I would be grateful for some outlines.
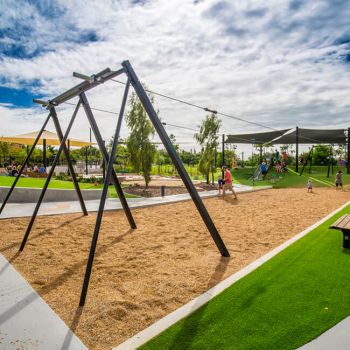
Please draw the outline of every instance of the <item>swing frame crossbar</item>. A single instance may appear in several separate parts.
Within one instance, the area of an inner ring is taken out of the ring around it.
[[[113,166],[113,161],[116,155],[116,151],[130,86],[132,86],[143,106],[189,193],[210,234],[222,256],[229,257],[230,255],[217,229],[205,207],[172,143],[163,126],[150,100],[132,67],[129,61],[123,61],[121,69],[113,71],[109,68],[91,76],[74,72],[73,76],[83,80],[83,82],[52,99],[47,101],[36,99],[32,100],[49,110],[49,114],[42,127],[19,172],[18,176],[9,191],[0,209],[0,214],[5,206],[19,178],[42,134],[49,120],[53,120],[60,141],[60,145],[31,218],[20,247],[20,251],[23,251],[41,205],[42,201],[59,159],[61,153],[64,153],[79,201],[84,215],[88,215],[86,208],[74,171],[66,144],[72,126],[79,109],[83,108],[107,167],[93,235],[80,298],[79,307],[85,304],[96,249],[110,180],[114,185],[131,228],[136,230],[136,224]],[[124,73],[127,79],[116,127],[111,152],[108,153],[85,92]],[[79,98],[65,133],[63,134],[56,110],[57,106],[75,97]]]

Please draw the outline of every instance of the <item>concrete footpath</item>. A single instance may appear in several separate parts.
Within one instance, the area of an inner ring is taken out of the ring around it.
[[[12,350],[27,350],[31,349],[40,350],[85,350],[89,349],[74,334],[69,328],[47,304],[43,300],[39,295],[29,284],[11,265],[0,253],[0,349]]]
[[[166,204],[189,200],[191,199],[189,193],[161,197],[143,198],[126,198],[130,208],[139,208],[157,205]],[[38,215],[48,215],[74,213],[82,212],[78,201],[66,201],[64,202],[50,202],[42,203]],[[27,217],[32,215],[35,207],[36,203],[7,203],[7,204],[0,216],[0,219],[3,219],[19,217]],[[271,186],[257,187],[239,185],[235,185],[235,191],[238,193],[250,192],[265,189],[271,188]],[[106,200],[105,210],[120,210],[122,207],[119,199],[114,198]],[[99,200],[89,200],[85,202],[88,211],[91,212],[97,211],[99,206]],[[218,196],[218,191],[213,191],[198,192],[201,198],[206,198]],[[232,195],[230,192],[228,196]]]
[[[322,334],[317,338],[305,345],[299,348],[298,350],[346,350],[350,349],[350,317],[347,317],[342,321],[332,328]]]

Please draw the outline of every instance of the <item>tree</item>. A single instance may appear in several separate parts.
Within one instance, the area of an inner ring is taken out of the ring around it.
[[[248,157],[248,160],[246,160],[246,165],[253,167],[257,167],[259,163],[259,155],[258,153],[254,153]]]
[[[316,146],[318,147],[314,147],[312,154],[312,163],[315,165],[327,165],[328,163],[329,158],[330,154],[330,146],[321,144],[319,145]]]
[[[200,154],[193,153],[192,150],[190,152],[183,150],[182,150],[180,154],[180,157],[183,163],[189,165],[195,165],[199,163],[200,155]]]
[[[233,160],[238,159],[238,157],[235,151],[233,150],[231,150],[225,149],[224,159],[226,165],[230,165],[235,161]],[[217,158],[216,162],[217,166],[221,166],[222,164],[222,152],[217,152]]]
[[[130,154],[130,161],[136,172],[141,172],[144,178],[146,187],[147,188],[151,179],[150,174],[151,174],[152,164],[156,150],[155,146],[150,142],[150,137],[154,135],[155,131],[150,121],[142,104],[134,92],[130,99],[130,110],[126,117],[127,126],[131,131],[130,135],[127,140],[127,147]],[[151,101],[153,102],[153,98],[151,97]]]
[[[121,164],[123,167],[124,168],[126,163],[128,163],[130,156],[127,146],[125,144],[124,140],[120,138],[118,141],[118,142],[114,163]],[[113,135],[110,140],[108,145],[107,146],[108,154],[111,151],[114,139],[114,135]]]
[[[174,134],[170,134],[169,137],[171,142],[173,146],[177,153],[179,150],[179,146],[180,145],[176,144],[176,138]]]
[[[194,135],[195,140],[197,141],[202,148],[202,152],[201,157],[199,161],[199,170],[202,174],[206,176],[207,182],[209,185],[209,174],[215,171],[214,161],[215,153],[219,143],[218,142],[219,135],[218,135],[221,124],[221,120],[213,113],[211,115],[207,115],[203,121],[199,132]]]
[[[10,148],[9,143],[5,142],[0,142],[0,164],[2,164],[2,165],[6,162],[6,158],[9,156],[10,152]]]

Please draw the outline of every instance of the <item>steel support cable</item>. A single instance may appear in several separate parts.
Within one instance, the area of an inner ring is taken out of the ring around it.
[[[246,120],[242,118],[230,115],[210,109],[206,107],[202,106],[186,101],[160,93],[151,90],[145,89],[145,91],[155,95],[184,104],[199,109],[216,114],[247,123],[265,128],[275,131],[279,131],[278,130],[271,127],[254,122]],[[115,79],[111,79],[111,81],[121,84],[125,85],[125,83],[121,81]]]
[[[278,129],[265,125],[247,120],[243,118],[236,116],[231,115],[215,110],[210,109],[206,107],[186,101],[160,93],[151,90],[145,89],[145,91],[155,95],[158,96],[174,101],[199,109],[206,111],[229,118],[247,123],[268,129],[274,131],[279,131]],[[314,139],[304,136],[299,136],[299,138],[306,140],[318,142],[322,143],[322,141],[320,140]],[[121,84],[125,85],[125,83],[121,81],[115,79],[111,79],[111,81]]]
[[[115,112],[103,109],[95,108],[90,107],[90,109],[101,112],[117,115],[120,115],[116,112]],[[65,104],[75,106],[76,104],[68,102],[63,102],[63,104]]]
[[[177,102],[183,104],[199,109],[210,112],[225,117],[240,121],[274,131],[279,131],[278,129],[265,125],[247,120],[243,118],[231,115],[215,110],[210,109],[206,107],[186,101],[160,93],[151,90],[145,89],[146,92]],[[118,115],[118,113],[111,111],[103,109],[97,108],[92,108],[90,109],[97,111],[111,114]],[[299,135],[299,139],[302,139],[319,143],[323,143],[322,141],[304,136]],[[189,127],[176,126],[167,122],[166,125],[177,127],[194,131],[198,131]],[[109,79],[112,81],[119,84],[125,85],[127,83],[114,79]],[[75,105],[75,104],[67,102],[63,103],[70,105]],[[241,139],[247,141],[249,140]]]

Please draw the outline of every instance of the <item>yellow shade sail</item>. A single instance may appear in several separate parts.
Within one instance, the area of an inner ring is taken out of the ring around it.
[[[0,141],[3,142],[19,144],[28,145],[33,145],[37,136],[39,133],[39,131],[23,134],[12,136],[0,137]],[[44,130],[37,144],[38,145],[43,145],[43,140],[46,139],[46,145],[58,146],[60,145],[60,141],[56,133]],[[75,147],[83,147],[95,144],[94,143],[80,140],[72,138],[69,138],[69,142],[70,146]]]

